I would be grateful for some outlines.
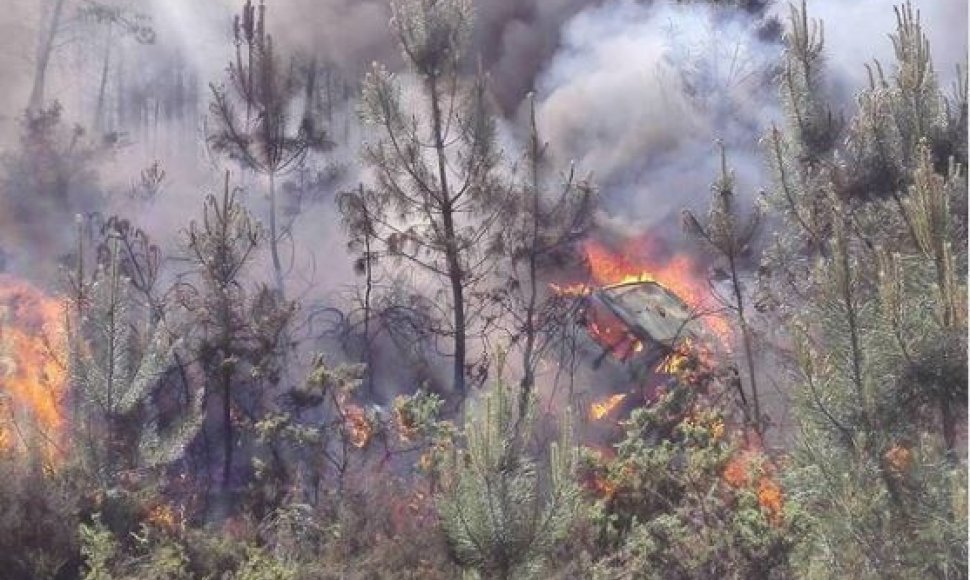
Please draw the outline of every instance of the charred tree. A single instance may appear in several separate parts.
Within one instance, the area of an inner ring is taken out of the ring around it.
[[[230,486],[235,440],[233,421],[233,383],[237,374],[243,349],[242,344],[246,329],[245,306],[246,298],[240,279],[263,237],[262,229],[235,197],[235,191],[231,189],[227,170],[224,189],[221,199],[211,195],[206,198],[202,222],[191,222],[187,235],[190,257],[198,271],[202,288],[183,288],[187,310],[196,316],[196,339],[193,348],[197,353],[211,382],[207,386],[207,396],[216,396],[220,401],[223,450],[222,484],[225,489]]]
[[[55,42],[62,25],[62,21],[66,0],[53,0],[48,5],[47,9],[49,13],[44,26],[39,33],[34,66],[34,76],[28,106],[28,111],[34,113],[38,112],[44,108],[46,92],[47,74],[55,46]]]
[[[555,186],[549,185],[547,175],[546,144],[541,140],[533,95],[529,95],[529,141],[525,155],[526,175],[513,200],[512,218],[506,231],[507,238],[503,244],[511,269],[500,293],[511,324],[512,343],[521,345],[522,377],[519,383],[519,414],[523,418],[535,384],[537,368],[541,359],[554,345],[560,329],[569,323],[569,301],[549,290],[542,273],[564,262],[571,248],[586,236],[591,226],[595,193],[589,178],[578,178],[571,165]]]

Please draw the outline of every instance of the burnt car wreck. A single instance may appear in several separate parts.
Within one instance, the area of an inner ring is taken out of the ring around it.
[[[699,313],[668,288],[653,280],[619,283],[589,290],[581,299],[578,309],[577,323],[585,329],[591,339],[585,350],[591,358],[593,368],[614,376],[611,380],[613,395],[604,402],[593,404],[591,414],[594,421],[607,415],[618,417],[627,415],[633,408],[647,404],[654,396],[658,388],[669,382],[663,362],[687,346],[703,343],[710,338]]]
[[[584,299],[579,320],[588,330],[591,336],[604,350],[597,363],[608,355],[625,362],[635,359],[645,364],[655,364],[671,353],[679,345],[686,341],[702,340],[705,333],[698,314],[676,295],[664,286],[654,281],[638,281],[611,285],[592,290]]]

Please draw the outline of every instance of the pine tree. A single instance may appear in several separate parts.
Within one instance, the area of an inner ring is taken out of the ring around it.
[[[721,176],[712,186],[712,198],[709,213],[704,223],[687,210],[683,213],[684,226],[688,233],[703,242],[722,264],[728,279],[730,295],[725,297],[715,293],[717,300],[734,314],[737,321],[747,374],[750,403],[741,382],[737,384],[738,393],[747,424],[760,435],[764,433],[766,419],[762,413],[760,393],[758,389],[753,342],[754,338],[749,318],[751,313],[749,304],[751,296],[746,291],[741,272],[743,261],[751,255],[751,246],[761,226],[760,207],[746,219],[741,215],[735,200],[733,173],[728,170],[725,148],[721,144]]]
[[[527,173],[510,204],[511,211],[503,245],[510,270],[500,295],[511,322],[509,332],[512,343],[521,346],[522,376],[520,383],[520,416],[524,417],[536,380],[537,369],[541,360],[557,343],[557,336],[564,326],[572,324],[569,301],[549,290],[542,276],[550,267],[559,265],[568,249],[583,239],[591,227],[595,194],[590,178],[577,178],[574,167],[570,166],[555,189],[548,184],[546,150],[547,144],[542,141],[536,116],[534,95],[529,95],[529,139],[525,158]]]
[[[430,275],[435,280],[433,305],[438,309],[435,333],[453,344],[453,391],[460,397],[465,397],[469,339],[484,323],[483,304],[475,302],[481,291],[475,292],[494,263],[494,232],[504,211],[506,189],[498,183],[495,169],[499,161],[493,122],[486,109],[485,80],[481,74],[470,84],[461,77],[460,67],[472,27],[472,8],[469,0],[398,0],[392,3],[392,29],[402,48],[405,61],[419,81],[420,90],[415,102],[405,102],[402,83],[383,67],[375,65],[364,81],[361,108],[362,119],[377,130],[376,140],[365,145],[363,162],[374,171],[375,185],[345,199],[342,206],[347,224],[363,225],[375,253],[389,255]]]
[[[224,153],[247,169],[267,176],[269,181],[269,223],[268,240],[274,272],[276,290],[283,297],[285,273],[279,247],[284,237],[278,222],[276,178],[283,173],[301,167],[310,153],[330,146],[325,131],[318,127],[311,107],[314,96],[313,69],[309,69],[306,82],[297,75],[295,66],[285,66],[278,54],[272,36],[266,32],[266,6],[261,1],[258,9],[247,0],[240,15],[235,18],[233,27],[236,56],[228,71],[228,86],[211,85],[212,97],[210,111],[217,125],[207,142],[215,151]],[[303,115],[295,125],[292,121],[290,112],[302,100],[304,107]]]
[[[150,468],[169,463],[180,456],[201,425],[201,390],[184,416],[161,432],[153,397],[162,384],[164,376],[174,364],[173,356],[180,343],[171,340],[171,332],[160,323],[148,328],[143,339],[135,332],[140,325],[133,316],[129,280],[121,275],[119,242],[116,238],[112,244],[111,258],[106,267],[101,268],[87,291],[89,306],[79,313],[78,320],[69,335],[70,369],[79,416],[75,417],[76,440],[86,467],[102,482],[110,486],[120,470]]]
[[[267,319],[277,320],[271,314],[279,304],[276,299],[269,299],[264,291],[260,296],[267,299],[251,301],[241,280],[263,238],[263,229],[236,197],[236,191],[230,187],[230,176],[227,170],[222,198],[210,194],[205,200],[202,221],[192,221],[185,236],[189,255],[196,268],[199,286],[185,286],[183,305],[194,320],[191,348],[205,369],[207,394],[219,397],[220,403],[223,452],[222,463],[222,485],[229,487],[236,439],[233,416],[234,390],[238,390],[245,365],[252,363],[251,343],[254,336],[253,328],[260,318],[253,318],[254,308],[262,303],[265,307]],[[275,353],[276,345],[271,336],[269,350]],[[281,329],[274,323],[277,333]]]
[[[894,72],[886,74],[879,63],[872,66],[870,86],[859,96],[856,114],[846,123],[835,123],[826,111],[818,66],[822,57],[821,24],[811,26],[804,7],[793,10],[782,91],[788,105],[788,128],[771,132],[768,154],[776,175],[775,207],[785,226],[763,262],[773,277],[771,288],[777,311],[792,333],[795,380],[791,383],[800,430],[788,481],[808,529],[797,558],[800,572],[809,577],[965,577],[967,564],[965,496],[966,476],[956,454],[955,419],[966,414],[966,231],[963,218],[951,209],[966,204],[966,172],[951,155],[960,148],[946,141],[959,117],[946,112],[946,101],[936,85],[928,44],[916,13],[908,3],[897,8],[897,31],[891,37],[898,57]]]
[[[519,419],[518,405],[514,390],[500,383],[469,413],[465,435],[467,447],[451,457],[451,463],[443,472],[448,475],[439,503],[442,525],[454,558],[463,566],[476,570],[486,578],[510,579],[524,577],[539,570],[543,559],[568,533],[578,513],[580,496],[574,478],[575,451],[571,441],[568,421],[563,423],[560,441],[550,444],[548,476],[542,477],[534,461],[525,450],[526,438],[534,425],[535,399],[531,397],[524,421]]]
[[[595,497],[591,520],[597,532],[594,578],[695,579],[792,578],[789,557],[799,535],[798,519],[792,517],[790,495],[779,483],[777,466],[748,435],[749,424],[735,425],[720,403],[734,381],[734,374],[712,366],[695,351],[689,350],[672,355],[664,364],[674,381],[647,406],[635,409],[622,425],[623,433],[612,457],[590,448],[581,455],[580,477]]]

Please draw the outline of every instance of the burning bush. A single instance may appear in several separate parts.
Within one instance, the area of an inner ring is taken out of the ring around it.
[[[580,476],[595,504],[593,521],[598,531],[596,545],[602,557],[595,565],[596,571],[611,577],[711,577],[747,577],[768,578],[781,572],[792,544],[792,523],[785,513],[782,488],[775,479],[771,462],[752,441],[746,441],[742,431],[713,403],[722,389],[720,376],[698,361],[698,354],[687,351],[674,355],[679,361],[670,364],[682,371],[675,374],[679,385],[664,392],[652,405],[634,410],[629,420],[623,423],[625,431],[613,457],[592,450],[584,453]]]

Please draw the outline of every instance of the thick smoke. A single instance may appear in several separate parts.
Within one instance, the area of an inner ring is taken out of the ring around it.
[[[776,89],[769,74],[780,50],[778,44],[764,38],[758,21],[727,9],[712,10],[707,2],[676,3],[627,0],[483,0],[476,2],[477,21],[470,61],[480,57],[508,126],[522,127],[523,98],[537,90],[541,128],[560,167],[573,160],[581,172],[592,172],[601,190],[609,222],[640,232],[649,226],[680,242],[676,216],[681,208],[703,209],[718,166],[715,139],[723,139],[738,177],[738,190],[750,200],[766,182],[759,140],[769,123],[780,120]],[[145,92],[152,93],[154,80],[181,67],[195,84],[195,117],[177,122],[153,122],[148,132],[130,131],[131,144],[100,170],[107,189],[120,190],[108,210],[138,214],[139,221],[154,232],[167,249],[176,250],[175,234],[202,202],[201,190],[218,190],[225,161],[207,157],[203,143],[208,82],[220,82],[231,54],[231,23],[243,0],[146,0],[135,7],[151,16],[159,40],[155,46],[126,45],[116,56],[117,77],[145,78]],[[270,24],[283,49],[310,52],[343,75],[349,99],[336,117],[335,139],[342,147],[330,156],[354,171],[358,136],[353,109],[359,76],[374,59],[400,69],[401,58],[388,30],[389,6],[385,0],[267,0]],[[853,95],[864,86],[866,60],[892,61],[892,46],[886,34],[895,27],[891,3],[880,0],[810,0],[810,15],[826,20],[827,53],[833,78],[833,95],[846,111],[851,111]],[[0,60],[5,92],[0,98],[0,142],[5,150],[15,146],[20,118],[32,78],[32,54],[42,22],[40,4],[32,0],[8,0],[0,20],[6,41]],[[68,122],[91,127],[90,93],[97,84],[100,65],[98,40],[71,23],[53,59],[48,94],[62,102]],[[965,62],[967,4],[961,0],[920,0],[913,3],[921,11],[943,85],[950,86],[954,65]],[[313,264],[344,282],[351,281],[349,262],[333,267],[321,257],[335,260],[342,241],[333,204],[321,204],[309,211],[297,243],[321,258],[295,257],[294,270]],[[151,208],[134,208],[123,195],[140,170],[158,160],[169,176],[163,194]],[[253,177],[238,176],[249,189],[254,212],[263,211],[262,183]],[[777,2],[772,11],[783,18],[787,13],[787,2]],[[514,139],[505,146],[511,157],[519,148]],[[79,4],[69,0],[71,16]]]
[[[711,183],[720,172],[716,138],[727,147],[729,163],[736,172],[738,193],[752,201],[759,189],[768,186],[760,140],[771,123],[783,123],[775,77],[781,52],[780,39],[765,34],[767,23],[735,10],[713,7],[709,3],[638,2],[634,0],[614,0],[584,10],[564,24],[560,47],[544,66],[537,83],[544,131],[560,161],[574,160],[585,170],[593,171],[604,194],[607,227],[643,232],[647,227],[676,242],[677,214],[681,208],[704,209]],[[895,61],[889,34],[896,26],[891,3],[874,0],[852,3],[817,0],[808,5],[810,17],[824,19],[832,96],[837,107],[850,113],[854,96],[866,85],[865,63],[875,58],[886,64]],[[927,29],[942,86],[949,87],[955,76],[955,65],[966,62],[966,3],[958,0],[914,2]],[[789,13],[788,3],[778,2],[770,15],[784,22]]]
[[[748,16],[703,6],[647,5],[626,0],[583,11],[566,25],[562,46],[546,68],[539,81],[540,112],[550,144],[559,159],[575,160],[582,169],[593,171],[604,196],[606,212],[622,217],[642,231],[646,227],[671,233],[678,223],[677,213],[685,207],[705,200],[719,163],[714,139],[723,139],[743,191],[753,188],[762,165],[757,145],[760,133],[775,111],[770,76],[780,51],[778,43],[760,39],[761,24]]]
[[[558,48],[563,23],[585,7],[601,4],[603,0],[489,0],[475,3],[476,28],[470,53],[472,63],[479,59],[490,75],[491,88],[499,104],[506,113],[512,111],[533,87],[536,77]],[[291,46],[312,50],[343,69],[350,77],[355,77],[375,59],[395,69],[401,65],[398,47],[388,33],[389,9],[386,0],[288,0],[269,3],[280,38]]]

